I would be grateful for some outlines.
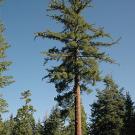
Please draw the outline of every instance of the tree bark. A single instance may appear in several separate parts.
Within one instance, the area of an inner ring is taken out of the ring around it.
[[[75,80],[75,135],[82,135],[81,122],[81,105],[80,90],[80,86],[79,82],[80,80],[78,75],[76,75]]]

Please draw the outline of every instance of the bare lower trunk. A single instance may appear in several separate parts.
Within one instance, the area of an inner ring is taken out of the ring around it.
[[[80,99],[81,101],[80,96],[80,89],[79,80],[78,79],[74,82],[76,82],[75,87],[76,85],[75,90],[75,135],[82,135],[81,126],[81,103]]]

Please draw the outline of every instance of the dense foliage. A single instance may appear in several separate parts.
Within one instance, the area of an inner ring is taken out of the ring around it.
[[[13,82],[12,77],[13,76],[6,76],[5,77],[4,72],[8,70],[8,68],[11,64],[11,62],[10,61],[6,61],[5,57],[6,59],[6,51],[9,47],[9,46],[5,40],[4,35],[3,37],[4,28],[3,24],[0,24],[0,88],[4,88],[3,87],[8,85]]]
[[[133,102],[129,93],[128,91],[126,94],[125,110],[124,125],[122,134],[125,135],[134,135],[135,131],[135,113],[134,108],[135,110],[134,103],[135,102]]]
[[[116,42],[103,42],[107,39],[112,40],[111,36],[105,32],[103,28],[97,28],[93,25],[87,22],[82,14],[85,9],[91,5],[91,0],[51,0],[47,11],[49,12],[48,16],[53,20],[59,23],[63,26],[62,30],[58,32],[54,31],[48,30],[44,32],[38,32],[35,36],[55,40],[61,42],[63,46],[62,47],[56,46],[44,52],[46,63],[49,61],[58,61],[58,64],[47,69],[48,73],[44,78],[48,78],[50,83],[54,83],[58,96],[54,99],[58,101],[59,105],[63,109],[64,115],[68,114],[71,107],[75,107],[75,129],[76,135],[81,135],[81,110],[80,93],[84,92],[89,93],[90,91],[90,84],[94,85],[96,82],[101,80],[99,68],[99,61],[114,63],[114,62],[106,53],[101,51],[100,47],[108,47],[114,44]]]
[[[49,5],[49,10],[48,8],[49,15],[47,15],[57,22],[63,25],[63,29],[59,32],[53,32],[49,30],[42,32],[37,33],[36,36],[38,37],[46,38],[59,41],[63,43],[63,47],[57,47],[55,46],[47,51],[43,52],[45,56],[45,63],[49,61],[59,61],[60,64],[58,66],[54,66],[47,69],[48,73],[44,78],[48,78],[50,82],[55,84],[56,91],[58,92],[58,96],[54,99],[58,101],[58,102],[61,107],[68,109],[74,102],[74,86],[76,78],[75,77],[77,73],[79,76],[81,91],[82,92],[84,91],[88,93],[90,92],[89,84],[95,84],[95,82],[100,80],[100,74],[98,64],[99,61],[103,61],[112,63],[114,62],[105,52],[101,52],[99,48],[103,46],[106,47],[113,45],[116,42],[107,43],[103,42],[102,38],[107,38],[111,39],[110,35],[104,32],[103,28],[95,28],[95,26],[86,22],[84,18],[81,14],[83,10],[91,5],[91,0],[69,0],[65,1],[61,0],[52,0]]]
[[[32,95],[31,94],[29,90],[26,90],[28,91],[23,91],[25,92],[21,93],[21,100],[22,98],[25,102],[25,104],[22,108],[18,109],[16,117],[14,119],[15,123],[13,133],[15,135],[25,135],[25,134],[29,135],[33,135],[34,133],[33,131],[35,127],[35,121],[33,115],[33,114],[35,111],[32,105],[28,104],[31,102],[31,99],[28,97]]]
[[[75,122],[74,124],[75,119],[74,108],[70,108],[70,110],[67,120],[68,126],[67,124],[65,131],[66,129],[66,135],[74,135],[75,133],[75,127],[74,126]],[[82,127],[82,133],[83,135],[87,135],[88,134],[88,130],[87,121],[86,123],[87,119],[87,116],[84,109],[83,105],[81,103],[81,113]]]
[[[118,87],[111,78],[106,78],[105,89],[101,90],[97,92],[97,101],[94,102],[91,106],[91,115],[90,120],[87,125],[87,123],[86,114],[83,107],[82,105],[82,130],[83,135],[134,135],[135,127],[135,113],[134,104],[128,92],[125,96],[122,91]],[[35,111],[34,107],[30,104],[31,100],[29,96],[31,95],[30,91],[26,91],[22,92],[22,98],[25,102],[25,103],[22,107],[17,110],[17,112],[16,116],[11,115],[9,119],[5,120],[0,119],[0,135],[64,135],[74,135],[75,133],[74,120],[75,122],[74,112],[74,108],[71,108],[70,112],[67,119],[66,120],[61,116],[60,109],[58,106],[53,107],[52,110],[48,116],[45,116],[45,120],[41,121],[37,121],[34,117],[33,114]]]
[[[98,91],[97,96],[97,101],[92,104],[91,121],[92,122],[90,126],[90,131],[91,135],[120,135],[124,124],[125,106],[125,100],[124,96],[121,92],[118,87],[114,82],[111,77],[107,76],[104,80],[106,86],[104,90],[100,91]]]
[[[7,76],[5,75],[5,71],[7,71],[9,66],[11,65],[11,62],[6,60],[6,51],[9,47],[9,46],[5,39],[3,35],[3,33],[5,29],[2,23],[0,21],[0,89],[8,85],[13,82],[12,77],[13,76]],[[6,131],[5,126],[5,125],[2,120],[2,114],[8,111],[7,109],[8,105],[6,101],[3,97],[1,93],[0,95],[0,135],[4,135]],[[0,5],[2,1],[3,0],[0,0]]]

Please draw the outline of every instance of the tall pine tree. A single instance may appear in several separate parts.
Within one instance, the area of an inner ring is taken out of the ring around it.
[[[95,84],[95,82],[100,80],[99,61],[103,61],[111,63],[115,62],[104,52],[101,52],[99,48],[103,46],[106,47],[113,45],[116,42],[109,42],[111,43],[103,42],[102,38],[112,39],[110,35],[104,32],[103,28],[96,28],[94,25],[87,23],[81,13],[85,9],[91,5],[91,0],[51,0],[49,6],[48,12],[50,17],[57,22],[63,24],[63,29],[59,32],[55,32],[48,30],[44,32],[40,32],[36,33],[36,37],[39,37],[51,39],[59,41],[63,43],[63,47],[57,47],[55,46],[47,51],[44,52],[45,58],[45,63],[49,61],[59,61],[58,65],[52,67],[47,69],[48,73],[44,78],[49,78],[49,82],[55,84],[56,90],[58,92],[58,96],[55,98],[63,109],[66,111],[72,106],[75,106],[75,135],[82,135],[81,126],[81,107],[80,92],[89,92],[89,84]]]

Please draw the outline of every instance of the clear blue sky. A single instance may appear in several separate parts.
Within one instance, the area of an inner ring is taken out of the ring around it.
[[[23,103],[19,98],[22,91],[27,89],[31,90],[32,94],[32,103],[37,110],[34,117],[38,118],[43,119],[46,113],[49,113],[50,110],[55,103],[53,99],[56,94],[54,86],[51,84],[47,84],[47,82],[42,80],[43,74],[44,76],[43,58],[40,52],[50,47],[59,44],[54,41],[44,40],[40,39],[34,40],[34,33],[39,31],[43,31],[49,28],[55,30],[59,30],[58,26],[46,16],[46,10],[49,0],[6,0],[0,8],[0,17],[4,24],[6,28],[5,35],[6,39],[11,46],[7,51],[8,59],[12,61],[13,63],[9,71],[6,73],[13,76],[16,82],[5,88],[0,90],[0,93],[4,93],[3,94],[9,104],[9,108],[10,112],[5,117],[12,113],[15,115],[17,110]],[[94,7],[90,9],[86,10],[84,14],[88,22],[94,23],[97,26],[103,26],[107,32],[111,33],[114,39],[121,37],[122,38],[119,44],[105,51],[120,63],[120,66],[116,65],[102,64],[101,69],[102,67],[103,74],[113,74],[113,77],[119,85],[120,87],[124,87],[129,91],[134,101],[135,99],[135,84],[134,80],[135,70],[135,35],[134,31],[135,25],[135,15],[134,17],[135,9],[135,0],[93,0]],[[86,111],[89,115],[89,106],[95,99],[95,91],[88,96],[83,94],[83,102],[85,106]]]

